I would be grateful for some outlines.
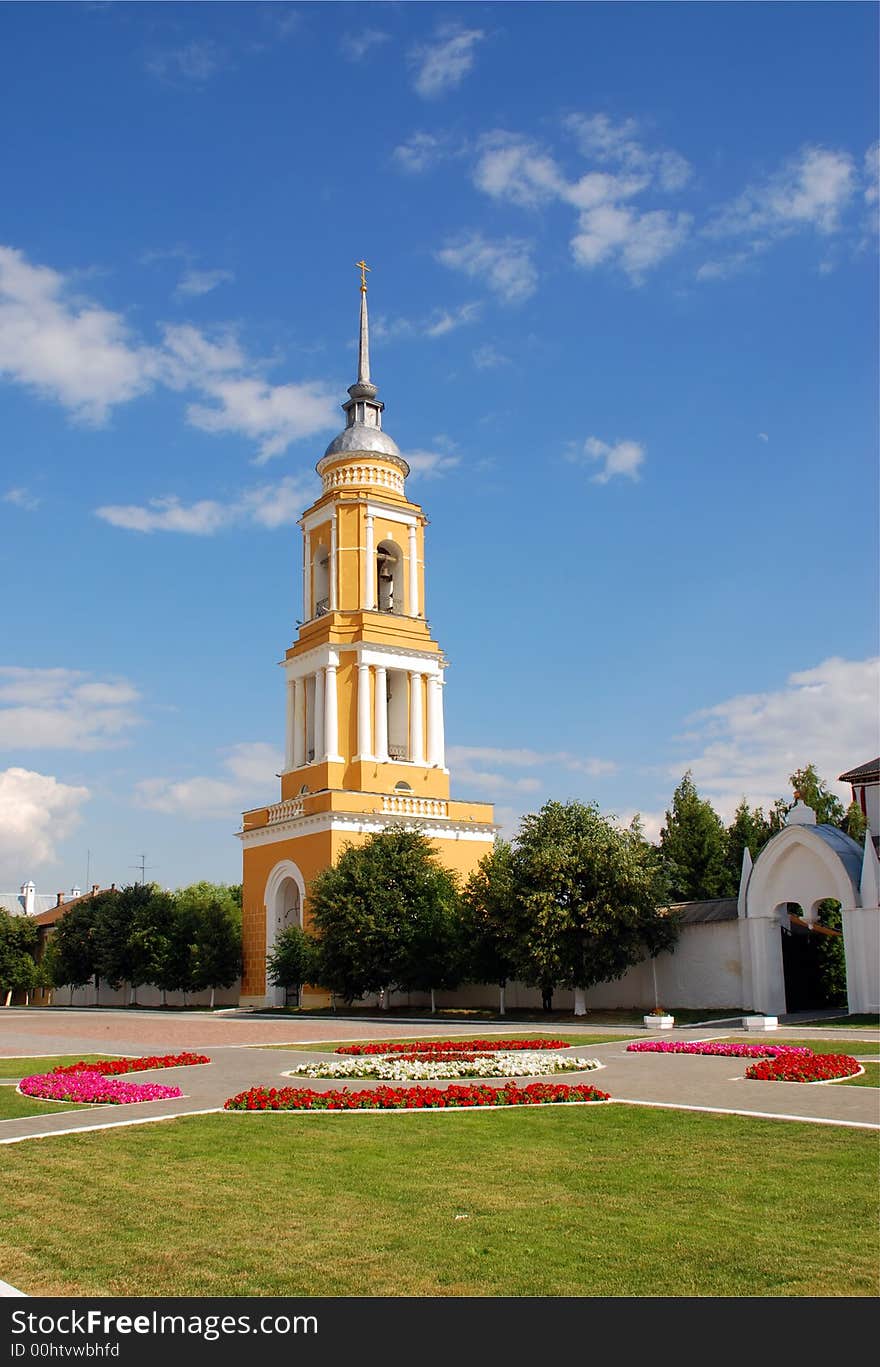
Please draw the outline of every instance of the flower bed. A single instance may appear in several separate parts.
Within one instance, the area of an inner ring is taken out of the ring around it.
[[[223,1105],[226,1110],[251,1111],[324,1110],[409,1110],[536,1105],[607,1101],[609,1095],[588,1085],[533,1083],[521,1089],[512,1083],[501,1089],[482,1086],[453,1086],[443,1089],[421,1087],[403,1088],[382,1087],[363,1091],[316,1091],[308,1089],[256,1087],[228,1099]]]
[[[288,1075],[312,1078],[330,1078],[367,1077],[396,1082],[465,1078],[535,1077],[566,1071],[586,1071],[601,1067],[599,1060],[567,1054],[555,1056],[536,1052],[504,1053],[497,1052],[490,1054],[464,1054],[421,1056],[404,1055],[361,1058],[356,1062],[332,1061],[306,1062],[288,1071]]]
[[[450,1041],[418,1040],[359,1043],[337,1047],[335,1053],[345,1055],[376,1055],[401,1053],[413,1056],[430,1055],[438,1051],[445,1054],[464,1052],[469,1053],[479,1053],[510,1052],[524,1050],[564,1049],[569,1047],[566,1041],[538,1038],[499,1041],[476,1039]]]
[[[69,1074],[85,1071],[110,1076],[153,1069],[206,1064],[212,1061],[206,1056],[187,1052],[175,1055],[135,1057],[94,1063],[82,1061],[60,1066],[51,1071],[55,1074]]]
[[[650,1052],[696,1054],[726,1057],[765,1058],[775,1058],[781,1056],[812,1056],[812,1051],[808,1048],[800,1046],[730,1043],[706,1041],[643,1041],[629,1044],[626,1050],[636,1052]]]
[[[830,1054],[825,1055],[809,1053],[804,1057],[792,1049],[787,1056],[779,1056],[753,1064],[745,1071],[746,1078],[757,1080],[808,1083],[821,1082],[857,1075],[863,1070],[856,1059],[850,1056]]]
[[[152,1084],[139,1084],[121,1081],[98,1072],[81,1069],[72,1073],[60,1070],[52,1073],[31,1076],[23,1079],[17,1088],[22,1094],[44,1100],[74,1102],[85,1104],[127,1104],[179,1097],[183,1094],[179,1088]]]

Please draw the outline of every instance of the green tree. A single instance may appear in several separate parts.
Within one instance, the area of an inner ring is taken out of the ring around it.
[[[29,917],[11,915],[0,908],[0,989],[5,995],[5,1005],[9,1007],[13,992],[23,990],[28,994],[36,982],[35,954],[37,943],[37,927]]]
[[[825,781],[818,776],[815,766],[811,763],[791,774],[789,780],[795,793],[799,794],[804,803],[815,811],[818,824],[829,824],[843,829],[847,814],[841,802],[830,789]]]
[[[699,900],[730,896],[735,890],[739,879],[732,877],[728,860],[727,833],[721,820],[709,801],[700,798],[689,770],[683,777],[673,796],[672,807],[666,813],[666,824],[660,834],[660,847],[673,901]]]
[[[761,807],[750,808],[747,799],[743,797],[736,809],[733,821],[727,831],[727,861],[730,880],[733,887],[738,887],[742,869],[744,850],[748,848],[753,861],[774,832],[769,819]]]
[[[862,846],[867,830],[867,821],[865,815],[857,802],[852,801],[846,811],[843,827],[847,834]]]
[[[314,983],[322,979],[321,955],[319,942],[299,925],[292,925],[278,935],[273,949],[267,957],[267,973],[269,980],[277,986],[287,989],[299,988],[305,983]]]
[[[346,847],[336,864],[320,872],[309,888],[309,903],[315,932],[320,941],[322,982],[346,1003],[372,992],[380,993],[386,1006],[388,989],[411,985],[415,979],[415,957],[427,940],[427,929],[458,896],[454,876],[439,864],[431,842],[422,832],[394,825],[368,838],[364,845]],[[435,960],[431,968],[440,986],[444,967]]]
[[[214,1008],[216,988],[229,988],[240,975],[242,964],[242,949],[240,909],[236,915],[236,908],[215,898],[195,911],[195,934],[192,978],[194,990],[210,989],[210,1009]]]
[[[524,817],[513,849],[514,878],[522,912],[519,924],[518,969],[524,980],[546,991],[556,985],[575,989],[575,1015],[585,1014],[584,993],[589,987],[621,976],[632,965],[673,945],[677,936],[676,923],[666,910],[666,880],[656,850],[632,830],[620,830],[592,804],[548,802],[537,814]]]
[[[478,983],[497,983],[499,988],[499,1014],[505,1015],[505,990],[507,981],[513,976],[516,964],[516,913],[518,904],[513,865],[513,852],[510,844],[498,837],[492,850],[482,858],[466,884],[463,895],[461,915],[463,939],[466,947],[465,974],[468,980]]]
[[[103,907],[116,896],[116,892],[106,891],[83,899],[73,904],[57,922],[51,936],[53,981],[56,986],[68,986],[72,989],[84,986],[90,981],[94,982],[97,1004],[100,972],[99,924]]]
[[[137,987],[152,980],[153,965],[149,931],[152,904],[164,895],[154,884],[132,884],[115,891],[100,900],[96,926],[99,974],[115,991],[127,984],[129,988],[129,1004],[134,1004]],[[143,933],[139,934],[139,927],[144,927]]]

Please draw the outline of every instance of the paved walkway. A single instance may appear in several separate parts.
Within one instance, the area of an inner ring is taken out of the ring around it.
[[[48,1104],[45,1115],[0,1121],[0,1144],[79,1131],[155,1122],[179,1116],[219,1110],[227,1097],[255,1085],[290,1086],[283,1073],[297,1063],[326,1055],[332,1041],[374,1038],[530,1033],[541,1027],[499,1023],[418,1025],[410,1021],[320,1020],[257,1020],[200,1016],[54,1009],[44,1011],[4,1009],[0,1015],[0,1056],[107,1052],[134,1055],[196,1050],[210,1054],[212,1064],[138,1074],[136,1079],[180,1086],[184,1097],[126,1107],[108,1106],[53,1112]],[[599,1058],[605,1066],[600,1072],[564,1074],[560,1081],[590,1080],[620,1103],[738,1114],[880,1130],[880,1090],[866,1087],[775,1084],[744,1080],[746,1060],[627,1052],[625,1041],[610,1034],[607,1043],[583,1045],[573,1051]],[[827,1042],[829,1051],[839,1045],[841,1030],[794,1028],[753,1037],[752,1042],[784,1042],[786,1036],[815,1038],[818,1047]],[[663,1038],[692,1039],[734,1033],[714,1027],[664,1032]],[[346,1085],[355,1091],[376,1084],[354,1078],[348,1085],[335,1080],[302,1081],[304,1085],[323,1090]],[[267,1046],[287,1043],[316,1043],[315,1051],[287,1051]],[[852,1036],[877,1041],[877,1030],[852,1030]],[[555,1026],[555,1033],[574,1034],[572,1026]],[[644,1031],[630,1029],[627,1035],[648,1038]]]

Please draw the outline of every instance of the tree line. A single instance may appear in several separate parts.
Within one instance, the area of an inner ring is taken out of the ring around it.
[[[28,917],[0,917],[0,988],[5,989],[7,1005],[13,991],[66,986],[77,988],[94,982],[96,996],[101,979],[114,989],[129,987],[129,1004],[135,1004],[138,987],[151,985],[166,995],[168,991],[196,992],[210,989],[212,1007],[216,989],[232,986],[241,973],[241,887],[202,882],[171,892],[146,884],[107,890],[79,899],[59,920],[50,933],[42,957],[38,957],[38,928]]]
[[[433,1011],[436,992],[469,982],[498,984],[503,1014],[505,983],[514,979],[540,989],[546,1010],[557,988],[574,989],[576,1015],[585,1013],[584,994],[591,986],[621,976],[631,965],[674,945],[678,927],[667,909],[667,884],[658,850],[647,842],[637,828],[622,830],[593,804],[551,802],[525,818],[514,841],[498,840],[463,887],[439,861],[429,838],[422,832],[395,825],[368,838],[364,845],[347,847],[335,865],[319,873],[309,888],[310,928],[290,927],[279,936],[268,960],[269,980],[284,988],[318,982],[346,1003],[376,992],[386,1005],[391,990],[430,993]]]

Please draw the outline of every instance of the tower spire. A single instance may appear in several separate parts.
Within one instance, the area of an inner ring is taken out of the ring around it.
[[[348,392],[352,400],[365,399],[372,400],[378,392],[370,377],[369,332],[366,273],[371,270],[363,259],[355,264],[361,273],[360,296],[361,294],[358,358],[358,377],[356,383],[348,388]],[[349,426],[355,421],[363,420],[354,409],[349,409]],[[383,405],[378,405],[380,412]]]

